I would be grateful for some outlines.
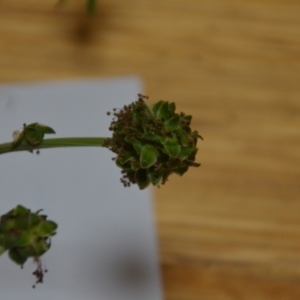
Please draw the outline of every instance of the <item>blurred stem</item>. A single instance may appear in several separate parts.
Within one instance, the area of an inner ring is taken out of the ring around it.
[[[96,4],[97,0],[86,0],[86,13],[91,16],[94,15],[96,8]],[[58,0],[57,5],[59,5],[63,4],[68,0]]]
[[[93,15],[95,13],[96,5],[96,0],[87,0],[87,6],[86,8],[88,15]]]
[[[14,148],[12,148],[12,142],[0,144],[0,154],[19,151],[30,151],[40,149],[54,148],[69,147],[102,147],[103,143],[107,138],[101,137],[75,137],[73,138],[59,138],[45,139],[39,144],[35,146],[30,145],[26,142],[22,142],[21,144]]]

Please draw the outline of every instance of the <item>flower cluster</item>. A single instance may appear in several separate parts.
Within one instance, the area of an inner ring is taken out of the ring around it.
[[[114,159],[116,163],[122,170],[123,177],[120,179],[124,186],[128,186],[132,183],[138,184],[139,188],[143,189],[151,183],[154,185],[164,184],[172,173],[182,175],[187,171],[190,166],[197,167],[201,165],[195,162],[195,158],[197,151],[197,138],[203,139],[196,131],[191,131],[190,124],[192,117],[181,112],[180,114],[175,113],[175,104],[164,101],[159,101],[151,108],[145,103],[146,96],[139,95],[138,101],[124,106],[120,111],[114,110],[114,118],[109,129],[113,132],[112,138],[107,139],[103,145],[118,155]]]
[[[38,266],[36,271],[33,273],[37,278],[37,284],[43,281],[43,271],[41,267],[41,263],[39,257],[49,250],[51,244],[50,241],[50,237],[56,234],[57,225],[55,222],[47,220],[47,216],[38,214],[40,211],[33,213],[28,209],[20,205],[11,210],[0,218],[0,246],[1,252],[8,251],[9,257],[16,263],[22,266],[30,257],[34,259]]]

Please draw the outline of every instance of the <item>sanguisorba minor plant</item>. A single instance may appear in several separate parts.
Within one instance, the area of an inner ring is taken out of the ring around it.
[[[197,131],[193,131],[190,127],[192,116],[176,112],[175,104],[160,100],[151,107],[146,104],[146,96],[138,95],[138,100],[120,109],[114,108],[112,112],[106,112],[113,117],[109,130],[113,133],[111,137],[89,137],[44,139],[44,134],[55,134],[54,130],[50,127],[39,123],[24,124],[22,132],[17,131],[13,132],[13,141],[8,143],[0,144],[0,154],[19,151],[38,151],[45,148],[95,146],[106,147],[117,155],[113,158],[117,166],[121,168],[121,181],[125,187],[136,183],[141,190],[150,185],[158,186],[165,184],[171,174],[183,175],[191,167],[201,166],[195,160],[197,149],[197,140],[202,138]],[[0,255],[8,251],[9,258],[21,267],[28,259],[32,257],[37,266],[35,273],[36,283],[42,283],[44,272],[40,257],[50,249],[51,237],[56,234],[57,226],[56,222],[48,220],[46,215],[41,214],[41,210],[34,212],[21,205],[19,205],[0,217]]]

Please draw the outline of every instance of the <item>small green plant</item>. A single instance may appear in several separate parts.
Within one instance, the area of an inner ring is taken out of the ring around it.
[[[47,215],[40,215],[40,210],[34,213],[23,206],[19,205],[0,217],[0,255],[6,251],[7,251],[11,260],[17,264],[22,266],[26,262],[28,258],[32,257],[37,264],[37,270],[33,273],[36,277],[36,283],[42,283],[44,271],[39,257],[49,250],[51,243],[50,238],[55,235],[57,227],[57,223],[47,220]]]
[[[138,100],[118,110],[114,108],[112,112],[107,112],[108,116],[112,113],[113,117],[109,130],[113,132],[111,137],[94,137],[60,138],[44,139],[45,134],[55,134],[54,130],[50,127],[36,122],[28,125],[24,124],[21,132],[17,131],[13,132],[13,141],[8,143],[0,144],[0,154],[19,151],[38,151],[46,148],[69,147],[106,147],[116,154],[114,161],[121,170],[121,181],[125,187],[135,184],[141,189],[145,189],[148,185],[159,186],[165,184],[171,174],[183,175],[191,167],[201,166],[195,162],[197,150],[197,140],[202,138],[197,131],[193,131],[190,127],[192,117],[183,113],[176,113],[176,108],[174,103],[159,101],[151,107],[144,101],[148,98],[139,94]],[[57,227],[55,222],[47,220],[46,215],[42,215],[39,211],[35,213],[20,205],[0,217],[0,255],[8,251],[9,257],[16,263],[22,266],[30,257],[37,263],[37,270],[33,273],[36,277],[36,283],[41,283],[43,279],[43,271],[40,257],[50,249],[51,237],[55,235]]]

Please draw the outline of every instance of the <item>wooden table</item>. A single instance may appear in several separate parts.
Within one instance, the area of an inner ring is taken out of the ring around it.
[[[300,4],[299,0],[99,0],[98,11],[92,20],[84,16],[84,0],[71,0],[59,8],[55,7],[55,0],[0,0],[0,82],[20,82],[71,78],[137,75],[142,77],[151,102],[161,99],[176,102],[179,110],[193,115],[193,127],[205,137],[199,144],[198,160],[203,166],[191,170],[181,178],[175,176],[164,186],[155,190],[155,208],[165,300],[213,299],[300,299]]]

